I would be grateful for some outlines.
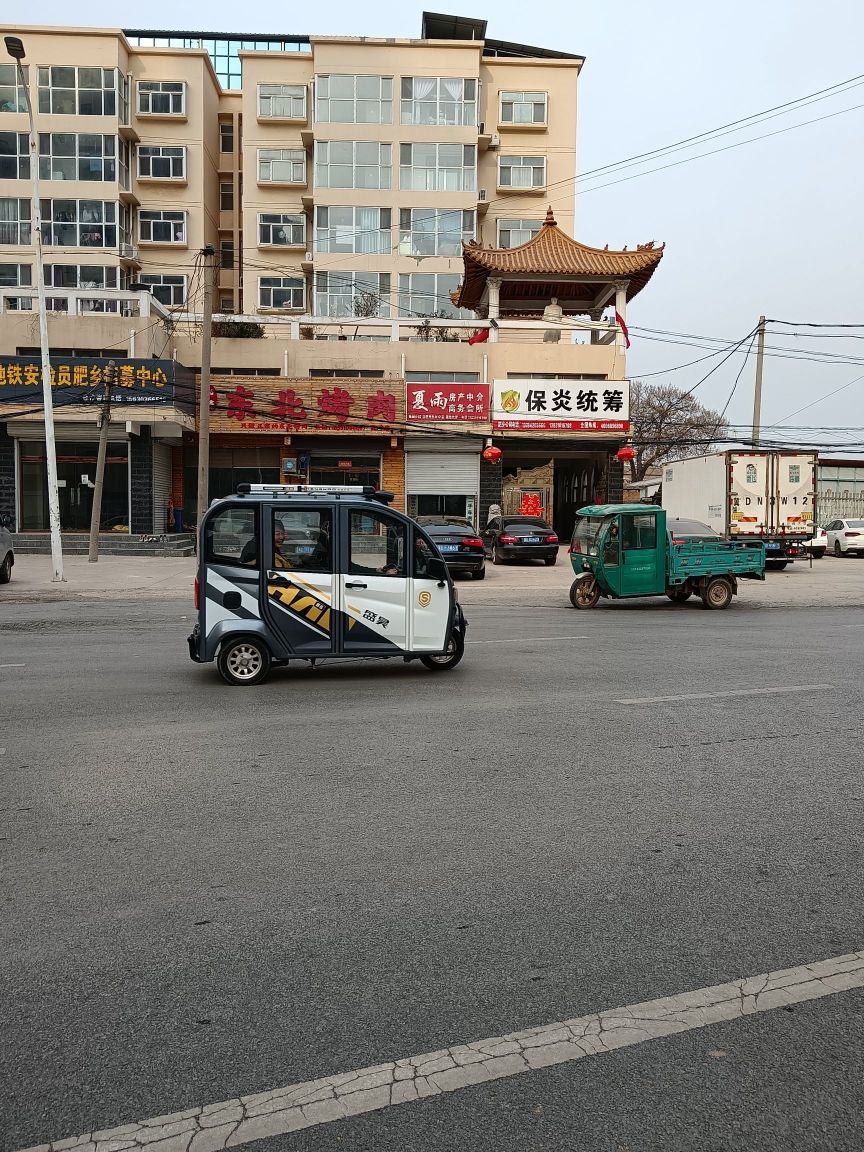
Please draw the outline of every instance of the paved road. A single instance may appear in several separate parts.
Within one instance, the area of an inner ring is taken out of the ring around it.
[[[707,613],[697,607],[581,612],[490,603],[473,605],[467,658],[452,675],[389,663],[280,672],[257,690],[231,690],[184,655],[189,601],[114,601],[0,604],[0,767],[0,1028],[0,1146],[3,1152],[723,982],[844,954],[864,947],[860,905],[864,788],[854,734],[862,716],[864,613],[854,608]],[[634,1152],[646,1149],[860,1149],[864,1136],[864,991],[854,990],[735,1020],[264,1141],[261,1151],[526,1149]]]

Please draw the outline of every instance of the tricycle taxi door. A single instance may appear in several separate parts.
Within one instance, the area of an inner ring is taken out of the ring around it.
[[[658,516],[656,511],[620,514],[620,566],[621,596],[633,596],[659,594],[665,590],[664,543],[658,532]]]
[[[337,638],[334,597],[337,591],[333,565],[334,555],[332,513],[329,508],[311,504],[305,507],[292,503],[291,507],[261,505],[261,534],[265,564],[262,603],[266,620],[290,652],[305,656],[322,656],[334,653]]]
[[[408,524],[387,510],[343,505],[339,510],[341,521],[341,551],[337,583],[339,587],[340,650],[347,654],[394,655],[407,649],[407,605],[411,581]]]

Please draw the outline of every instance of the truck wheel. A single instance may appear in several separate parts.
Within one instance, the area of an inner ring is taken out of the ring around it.
[[[714,577],[709,580],[703,589],[701,598],[705,608],[714,610],[727,609],[733,598],[732,586],[724,577]]]
[[[446,654],[442,655],[429,655],[421,657],[421,662],[427,668],[433,671],[441,671],[453,669],[461,660],[464,654],[464,639],[462,635],[453,632],[450,637]]]
[[[766,561],[766,568],[775,571],[781,571],[785,569],[789,563],[787,560],[777,561],[769,560],[771,561]]]
[[[666,593],[667,597],[674,603],[682,603],[689,599],[692,593],[690,589],[682,587],[669,590]]]
[[[812,555],[814,560],[818,560],[824,557],[826,549],[816,549],[818,550],[813,550]]]
[[[272,661],[269,650],[263,642],[254,637],[238,637],[224,643],[220,650],[217,663],[220,674],[227,683],[233,686],[251,686],[262,682],[269,673]]]
[[[600,597],[600,591],[598,583],[592,574],[576,578],[570,588],[569,597],[573,607],[579,609],[589,609],[595,607]]]

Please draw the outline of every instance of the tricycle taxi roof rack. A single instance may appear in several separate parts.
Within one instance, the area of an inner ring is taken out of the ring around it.
[[[313,496],[352,495],[374,500],[383,504],[390,504],[395,498],[394,493],[378,490],[371,485],[357,486],[265,484],[241,483],[236,488],[237,495],[292,495]]]

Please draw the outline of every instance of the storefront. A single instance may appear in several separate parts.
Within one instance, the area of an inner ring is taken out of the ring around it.
[[[410,438],[406,440],[405,468],[407,503],[407,511],[411,516],[443,515],[464,517],[476,525],[479,507],[481,438],[468,437],[457,439],[423,437],[418,439]]]

